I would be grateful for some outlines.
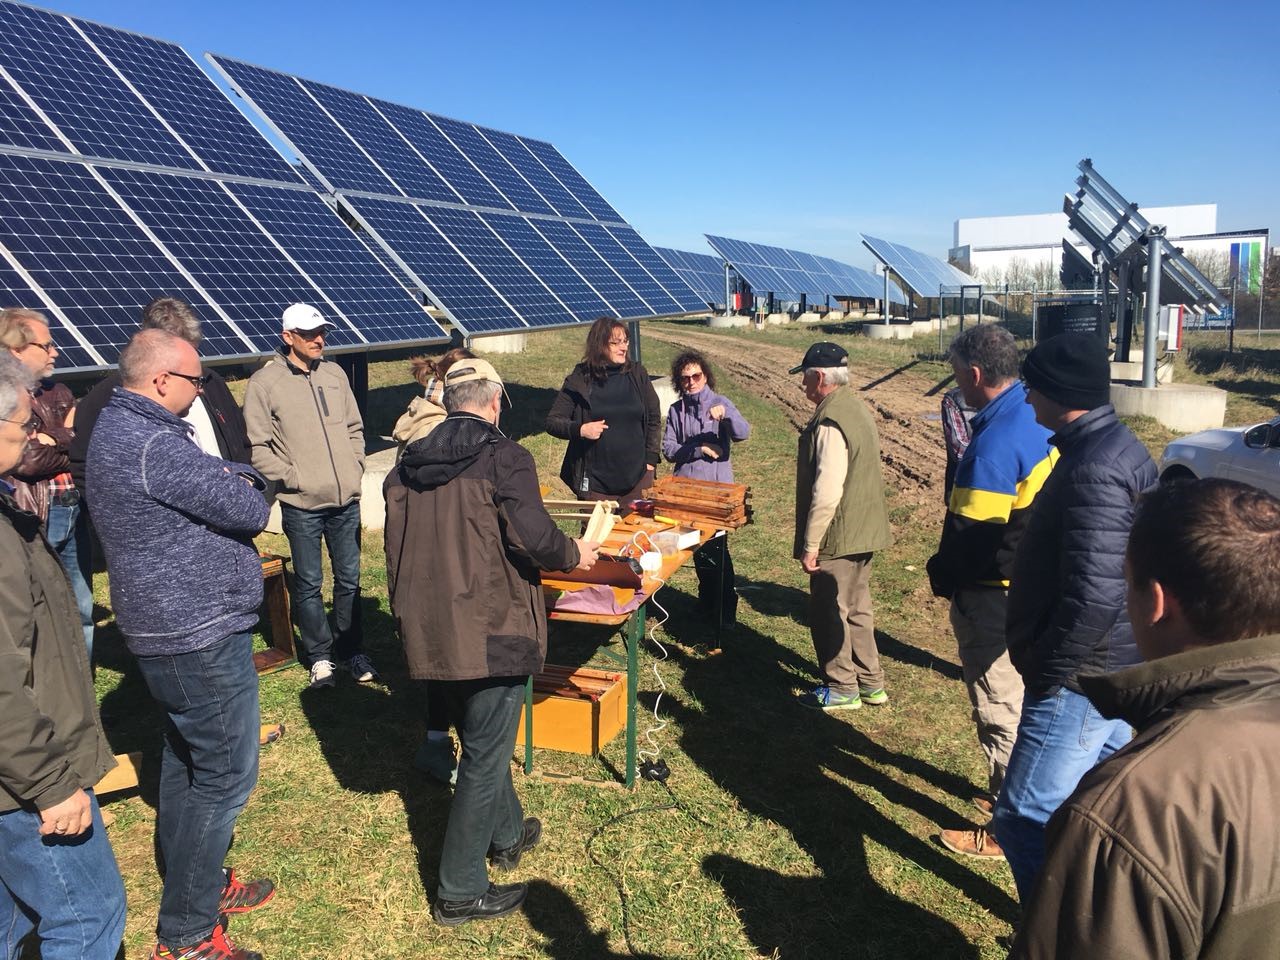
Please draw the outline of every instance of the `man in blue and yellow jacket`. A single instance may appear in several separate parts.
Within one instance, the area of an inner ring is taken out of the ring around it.
[[[964,401],[978,411],[972,420],[972,439],[958,465],[938,551],[927,564],[933,594],[951,599],[950,618],[958,643],[963,675],[971,701],[979,742],[987,760],[989,795],[975,798],[974,803],[988,815],[1000,789],[1017,732],[1023,696],[1023,682],[1010,661],[1004,632],[1011,565],[1034,500],[1058,455],[1049,442],[1050,432],[1037,423],[1018,375],[1018,352],[1013,335],[994,324],[981,324],[961,333],[951,345],[950,358]],[[994,859],[1004,858],[997,842],[984,830],[943,830],[941,843],[956,852]]]

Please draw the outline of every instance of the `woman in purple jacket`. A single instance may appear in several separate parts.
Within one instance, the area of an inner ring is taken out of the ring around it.
[[[663,443],[663,454],[674,466],[675,476],[722,482],[734,482],[730,448],[733,443],[747,439],[751,428],[730,400],[714,392],[715,380],[713,371],[705,356],[696,351],[685,351],[676,357],[671,366],[671,380],[681,396],[668,410]],[[734,588],[734,571],[727,545],[727,534],[713,539],[695,554],[694,561],[699,583],[699,605],[709,614],[723,613],[723,623],[730,625],[736,621],[737,594]],[[722,565],[724,574],[721,582],[719,569]]]

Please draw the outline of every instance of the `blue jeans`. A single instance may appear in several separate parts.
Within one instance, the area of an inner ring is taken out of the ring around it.
[[[232,839],[235,822],[257,781],[259,748],[259,687],[252,657],[252,636],[248,632],[234,635],[202,650],[171,656],[137,657],[139,669],[152,695],[168,714],[160,779],[155,841],[164,877],[157,932],[159,941],[168,947],[185,947],[206,940],[219,919],[218,907],[225,880],[222,865]]]
[[[1056,693],[1039,696],[1026,692],[1016,738],[990,826],[1006,856],[1016,884],[1020,901],[1027,904],[1045,858],[1045,837],[1047,821],[1074,790],[1085,773],[1130,741],[1133,732],[1126,722],[1104,719],[1087,698],[1066,688],[1059,688]]]
[[[356,500],[343,507],[314,510],[304,510],[281,503],[282,529],[289,542],[293,566],[293,612],[299,631],[300,658],[307,667],[319,660],[345,660],[362,651],[363,641],[359,593],[361,528],[360,521],[360,502]],[[321,591],[322,581],[321,538],[327,547],[333,573],[333,629],[326,618]]]
[[[41,822],[38,813],[21,809],[0,814],[0,959],[13,960],[19,956],[19,942],[34,930],[39,941],[42,960],[114,960],[121,942],[125,920],[125,890],[95,799],[90,791],[94,825],[82,835],[70,838],[41,837],[38,832]]]
[[[439,870],[438,896],[445,900],[471,900],[484,894],[489,885],[486,856],[490,848],[505,849],[514,846],[523,837],[523,812],[512,781],[511,763],[524,696],[525,676],[463,681],[441,681],[436,685],[446,696],[450,715],[454,718],[462,748],[455,791],[448,818]]]
[[[87,515],[78,502],[69,504],[50,504],[46,526],[46,536],[59,558],[70,579],[79,613],[86,646],[91,663],[94,632],[92,582],[92,543]]]

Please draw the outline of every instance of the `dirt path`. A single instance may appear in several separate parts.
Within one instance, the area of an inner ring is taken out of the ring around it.
[[[929,379],[905,371],[885,378],[889,371],[860,364],[856,356],[850,356],[851,382],[879,416],[878,427],[887,481],[897,493],[896,503],[918,506],[920,521],[940,524],[943,510],[942,496],[945,455],[937,415],[939,398],[924,395],[935,384]],[[707,332],[646,329],[644,336],[702,351],[717,368],[733,378],[736,384],[779,408],[798,430],[810,419],[813,408],[799,388],[799,377],[785,372],[798,361],[794,349],[758,342],[745,351],[741,340]]]

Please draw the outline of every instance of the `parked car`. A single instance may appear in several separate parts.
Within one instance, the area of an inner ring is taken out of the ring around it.
[[[1163,453],[1160,464],[1161,480],[1182,477],[1200,478],[1219,477],[1233,479],[1256,486],[1280,498],[1280,416],[1267,422],[1247,427],[1213,429],[1184,437],[1169,444]]]

